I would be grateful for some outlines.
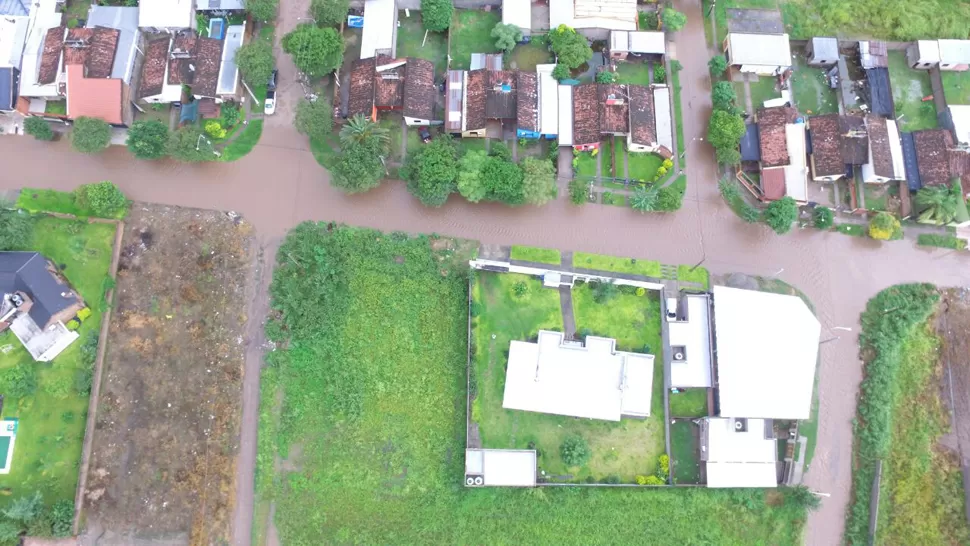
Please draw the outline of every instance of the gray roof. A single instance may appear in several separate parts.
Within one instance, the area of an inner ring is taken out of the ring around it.
[[[29,2],[26,0],[0,0],[0,15],[7,16],[29,16]]]
[[[17,69],[10,67],[0,68],[0,111],[13,111],[17,87],[16,82]]]
[[[219,75],[219,79],[217,87],[217,94],[230,94],[235,93],[238,77],[238,70],[235,60],[237,50],[242,46],[245,26],[243,25],[235,25],[227,27],[223,52],[223,60]]]
[[[27,294],[33,301],[33,305],[29,312],[30,317],[42,328],[46,326],[52,315],[80,302],[80,298],[69,286],[65,284],[48,269],[48,260],[42,255],[35,252],[0,252],[0,293],[6,294],[21,291]]]
[[[111,78],[121,79],[130,84],[132,67],[135,56],[135,47],[138,34],[138,18],[139,8],[133,7],[95,6],[91,7],[86,24],[86,28],[93,28],[98,26],[116,29],[120,31],[117,47],[112,67]]]
[[[197,0],[196,5],[196,9],[200,11],[213,10],[245,10],[245,4],[243,0]]]

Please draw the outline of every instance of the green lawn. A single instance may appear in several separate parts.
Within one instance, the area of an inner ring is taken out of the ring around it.
[[[702,267],[693,268],[693,266],[683,265],[679,265],[677,272],[677,279],[681,281],[695,282],[701,284],[704,289],[708,289],[710,285],[709,273],[707,269]]]
[[[601,176],[604,177],[613,178],[614,176],[612,167],[614,159],[612,155],[613,145],[613,138],[604,138],[598,155],[601,163]],[[615,159],[620,163],[619,171],[622,177],[622,157],[621,152],[616,155],[621,156]]]
[[[578,152],[578,155],[574,155],[574,171],[577,178],[582,178],[585,180],[595,179],[597,175],[597,168],[602,152],[598,152],[595,157],[592,152]]]
[[[707,389],[701,389],[687,389],[682,392],[670,394],[670,414],[671,418],[678,417],[695,418],[709,415],[707,405]]]
[[[515,245],[511,247],[511,259],[535,262],[556,265],[561,265],[561,256],[560,251],[553,249],[539,248],[535,247]]]
[[[649,66],[647,62],[636,59],[632,59],[628,61],[618,61],[616,70],[617,78],[617,83],[629,84],[648,85],[652,84],[649,71]]]
[[[937,127],[937,114],[933,101],[921,101],[925,97],[932,96],[932,91],[928,70],[914,70],[909,68],[904,51],[898,50],[889,51],[889,71],[896,113],[901,130],[912,131]]]
[[[677,419],[670,424],[671,462],[673,469],[672,479],[674,484],[697,484],[700,480],[700,448],[698,438],[700,428],[688,419]]]
[[[782,95],[775,89],[775,78],[761,76],[757,82],[750,82],[749,86],[751,95],[752,103],[755,112],[762,108],[765,101],[771,99],[778,98]],[[738,103],[740,107],[746,108],[743,83],[735,83],[736,90],[738,94]]]
[[[450,52],[451,60],[450,69],[470,69],[471,53],[495,53],[499,51],[495,46],[495,39],[491,38],[490,32],[501,19],[497,12],[487,12],[475,10],[458,10],[455,13],[450,31],[451,48]]]
[[[649,260],[641,260],[581,252],[575,252],[573,262],[575,267],[604,271],[635,274],[659,278],[661,274],[661,266],[660,262]]]
[[[261,508],[270,498],[276,502],[275,522],[283,544],[359,543],[364,544],[520,544],[526,536],[529,543],[587,544],[801,544],[806,511],[795,502],[766,503],[765,491],[668,490],[549,488],[535,490],[461,487],[466,428],[467,264],[446,269],[428,240],[347,228],[328,229],[322,224],[297,228],[281,246],[272,289],[273,305],[285,319],[285,336],[276,331],[272,337],[281,341],[263,372],[256,483]],[[297,456],[275,475],[277,449],[283,457]],[[485,321],[478,305],[479,326]]]
[[[829,87],[822,69],[809,66],[803,56],[796,55],[794,61],[794,69],[791,79],[794,100],[799,111],[807,115],[817,115],[833,113],[838,113],[838,98],[834,90]]]
[[[62,267],[64,276],[84,299],[93,313],[78,328],[81,337],[50,363],[36,363],[11,332],[0,334],[0,346],[12,346],[12,351],[0,355],[0,374],[7,375],[14,367],[23,366],[37,379],[36,393],[18,400],[7,393],[2,412],[5,418],[17,418],[19,422],[11,472],[0,479],[6,496],[0,496],[0,507],[21,496],[40,490],[48,504],[64,499],[73,502],[84,433],[91,374],[100,326],[105,280],[109,271],[115,228],[113,224],[93,223],[42,216],[36,220],[32,249],[40,252]]]
[[[554,58],[548,47],[543,40],[537,41],[533,40],[532,42],[525,44],[517,44],[505,62],[506,67],[511,69],[514,65],[517,69],[530,72],[534,72],[537,64],[548,64],[554,62]]]
[[[45,106],[45,114],[59,115],[63,116],[67,114],[67,107],[66,100],[47,100]]]
[[[627,199],[625,195],[607,190],[601,193],[601,203],[606,205],[621,206],[625,208]]]
[[[414,57],[428,60],[434,63],[436,76],[442,76],[447,68],[448,38],[446,33],[429,32],[425,41],[425,29],[422,22],[420,11],[412,11],[409,18],[403,10],[398,13],[399,26],[397,30],[397,54],[399,58]]]
[[[970,104],[970,72],[945,71],[941,71],[941,77],[944,89],[944,95],[948,104],[954,104],[958,105],[965,104]]]
[[[47,189],[23,188],[20,193],[15,206],[33,213],[41,213],[46,212],[68,214],[82,218],[97,217],[90,209],[80,207],[76,201],[74,193]],[[112,218],[117,219],[123,218],[128,212],[126,208]]]
[[[627,153],[628,169],[628,178],[634,181],[645,182],[650,182],[655,179],[658,168],[663,164],[663,159],[660,155],[652,153]]]
[[[884,211],[888,210],[888,203],[890,196],[898,196],[898,186],[894,184],[863,184],[863,191],[866,207],[870,210]]]
[[[399,161],[403,161],[401,155],[403,134],[402,123],[403,119],[401,113],[392,111],[390,112],[382,112],[377,123],[383,128],[387,130],[389,138],[388,145],[388,149],[391,157]]]
[[[247,126],[245,126],[234,140],[225,146],[222,152],[221,160],[229,162],[237,160],[251,152],[260,139],[263,127],[263,119],[251,120]]]
[[[66,14],[66,24],[73,20],[77,23],[79,19],[87,19],[92,2],[91,0],[73,0],[67,5]]]
[[[682,115],[681,92],[681,88],[678,70],[671,70],[669,77],[673,87],[674,111],[675,116],[676,138],[678,153],[684,153],[685,151]],[[685,154],[680,160],[680,165],[683,169],[686,165],[687,158]]]

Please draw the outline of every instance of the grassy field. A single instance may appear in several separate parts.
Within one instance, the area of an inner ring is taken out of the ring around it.
[[[945,71],[941,71],[941,77],[944,89],[944,96],[949,104],[970,104],[970,72]]]
[[[6,384],[13,370],[19,368],[36,378],[36,392],[20,399],[12,397],[5,388],[4,418],[17,418],[19,422],[11,473],[0,478],[6,496],[0,496],[0,507],[21,496],[40,490],[47,504],[62,500],[73,503],[85,426],[91,374],[100,326],[105,283],[109,270],[115,225],[94,223],[43,216],[36,220],[32,249],[40,252],[60,266],[64,275],[83,298],[93,313],[78,328],[81,337],[50,363],[36,363],[11,332],[0,334],[0,346],[11,346],[11,351],[0,355],[0,383]]]
[[[699,283],[706,289],[710,287],[710,277],[709,272],[706,268],[689,266],[685,265],[678,266],[677,276],[678,280]]]
[[[687,389],[686,391],[675,394],[670,394],[670,413],[671,417],[702,417],[708,415],[707,400],[707,389]]]
[[[910,41],[920,39],[947,38],[965,39],[970,33],[970,6],[958,0],[924,0],[920,2],[908,2],[900,0],[847,0],[836,2],[820,2],[813,0],[786,0],[780,3],[786,26],[792,39],[808,39],[814,36],[841,36],[857,38],[875,38],[899,41]],[[775,8],[775,3],[771,1],[771,8]]]
[[[490,32],[501,19],[498,13],[473,10],[456,10],[450,30],[450,44],[451,69],[470,69],[471,53],[495,53],[499,51],[495,46],[495,39],[491,38]]]
[[[621,273],[627,273],[659,278],[661,274],[661,265],[658,261],[646,260],[639,260],[631,258],[623,258],[605,255],[580,252],[575,252],[573,261],[574,267]]]
[[[794,70],[791,81],[794,100],[800,112],[809,115],[817,115],[833,113],[838,113],[838,98],[834,90],[829,87],[822,69],[809,66],[805,58],[797,54],[794,59]]]
[[[561,255],[559,250],[515,245],[511,247],[511,259],[543,263],[557,265],[561,265]]]
[[[448,38],[446,33],[429,32],[425,41],[425,31],[419,11],[411,11],[411,17],[407,17],[405,11],[400,11],[398,17],[400,24],[397,30],[397,54],[399,58],[414,57],[428,60],[434,63],[436,76],[442,76],[447,68]]]
[[[233,141],[226,145],[222,152],[221,160],[228,162],[237,160],[250,153],[257,144],[261,136],[263,127],[263,119],[257,119],[249,122],[236,137]]]
[[[580,152],[578,156],[574,156],[575,163],[574,170],[576,176],[586,179],[591,179],[597,176],[597,165],[599,164],[601,152],[600,152],[594,157],[592,152]]]
[[[775,79],[761,76],[757,82],[750,82],[749,86],[752,101],[752,105],[755,112],[762,108],[764,101],[780,97],[780,93],[775,90]],[[746,104],[744,96],[744,86],[740,83],[734,83],[738,97],[738,103],[740,107],[746,108]]]
[[[628,178],[637,181],[650,182],[654,180],[658,169],[663,162],[663,158],[657,154],[651,153],[628,153]]]
[[[677,147],[677,151],[681,154],[685,153],[685,142],[683,128],[681,94],[681,87],[679,77],[679,70],[672,70],[668,76],[673,88],[673,95],[675,122],[675,127]],[[687,156],[685,155],[680,160],[680,166],[682,169],[686,166]],[[684,178],[684,184],[686,188],[686,178]]]
[[[617,62],[617,67],[616,71],[617,77],[617,83],[644,85],[649,85],[653,83],[650,76],[649,67],[648,63],[635,59],[622,62]]]
[[[42,213],[46,212],[67,214],[83,218],[94,217],[98,216],[92,210],[82,207],[77,201],[74,193],[47,189],[23,188],[20,193],[14,207],[26,210],[32,213]],[[127,207],[116,214],[112,219],[123,218],[127,213]]]
[[[283,544],[360,543],[428,544],[514,544],[526,537],[533,543],[578,544],[800,544],[807,510],[796,502],[768,503],[764,491],[546,489],[528,490],[495,488],[467,489],[461,486],[465,432],[465,371],[467,324],[465,268],[444,268],[436,257],[447,254],[437,241],[340,228],[330,232],[324,225],[298,227],[280,249],[272,290],[273,306],[284,323],[271,322],[271,338],[290,341],[269,355],[263,378],[256,483],[263,515],[268,498],[276,501],[276,524]],[[290,469],[274,475],[274,458],[278,451]]]
[[[510,55],[506,56],[505,64],[507,68],[515,68],[525,71],[534,72],[537,64],[546,64],[554,62],[554,58],[548,47],[543,40],[533,41],[526,44],[517,44]]]
[[[897,117],[902,116],[899,122],[901,130],[912,131],[937,127],[937,114],[933,101],[922,102],[922,98],[933,95],[929,77],[929,72],[925,70],[914,70],[909,68],[904,51],[894,50],[889,52],[889,70],[896,113]]]
[[[699,428],[690,419],[679,419],[672,422],[670,426],[671,457],[673,468],[673,484],[695,484],[700,482],[700,448],[698,440]]]

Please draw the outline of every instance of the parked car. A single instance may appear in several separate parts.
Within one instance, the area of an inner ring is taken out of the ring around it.
[[[419,129],[419,135],[423,143],[429,143],[432,138],[429,128],[425,126],[421,126]]]
[[[276,105],[276,90],[278,78],[278,70],[274,69],[271,74],[271,76],[267,84],[267,90],[266,99],[264,105],[264,111],[265,115],[271,115],[275,113]]]

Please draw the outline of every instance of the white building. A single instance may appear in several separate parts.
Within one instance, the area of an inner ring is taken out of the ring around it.
[[[964,145],[970,144],[970,105],[949,105],[948,108],[954,128],[954,132],[958,143]]]
[[[741,72],[748,72],[766,76],[779,75],[792,66],[792,59],[789,42],[789,36],[785,34],[753,34],[729,33],[724,43],[724,52],[729,65],[737,67]]]
[[[609,52],[612,59],[625,59],[631,54],[638,56],[645,55],[664,56],[666,52],[666,40],[665,33],[660,31],[636,31],[614,30],[610,32],[610,45]]]
[[[970,69],[970,40],[938,39],[939,55],[939,66],[940,70],[956,71],[965,71]]]
[[[521,30],[524,36],[530,36],[532,23],[532,4],[531,0],[503,0],[502,5],[502,23],[515,25]]]
[[[615,339],[586,336],[586,344],[576,341],[566,341],[561,332],[539,331],[537,343],[518,341],[511,341],[506,376],[503,408],[619,422],[622,417],[649,417],[653,381],[654,355],[615,351]]]
[[[385,54],[390,57],[395,58],[396,29],[398,12],[395,0],[366,0],[364,4],[364,23],[361,40],[361,59],[366,59],[374,57],[379,54]]]
[[[227,27],[222,56],[216,94],[220,96],[235,96],[239,79],[239,72],[238,67],[235,62],[235,57],[236,53],[243,43],[246,23],[245,20],[242,25],[233,25]]]
[[[143,29],[160,30],[178,30],[190,28],[195,28],[195,13],[193,0],[140,0],[138,8],[139,17],[138,26]]]
[[[559,83],[551,74],[556,64],[541,64],[536,66],[538,77],[538,107],[539,133],[545,136],[555,136],[559,134]]]
[[[31,12],[28,35],[23,54],[20,81],[20,96],[31,99],[29,108],[30,112],[43,112],[46,106],[46,99],[60,99],[58,87],[58,80],[64,81],[59,75],[54,82],[40,84],[39,79],[45,41],[49,30],[61,26],[62,14],[56,11],[57,7],[57,0],[39,0]]]
[[[708,388],[712,386],[712,368],[710,306],[708,294],[686,294],[680,299],[678,308],[668,308],[668,313],[674,313],[672,319],[668,319],[668,328],[671,351],[670,386],[676,388]]]
[[[910,67],[916,69],[929,69],[939,65],[940,61],[940,55],[939,42],[936,40],[919,40],[909,45],[906,50],[907,60]]]
[[[465,456],[465,485],[470,487],[483,486],[532,487],[536,485],[536,474],[537,458],[535,450],[491,449],[466,449]]]
[[[637,30],[637,9],[636,0],[549,0],[549,29],[555,29],[563,25],[579,30],[620,30],[633,31]]]
[[[706,418],[701,423],[701,459],[706,464],[707,487],[716,488],[761,487],[774,487],[778,486],[777,463],[777,452],[778,442],[773,438],[772,421],[763,419],[727,418]]]
[[[558,137],[558,142],[560,146],[573,146],[573,87],[568,85],[558,85],[558,108],[559,112],[558,121],[558,126],[559,130]]]

